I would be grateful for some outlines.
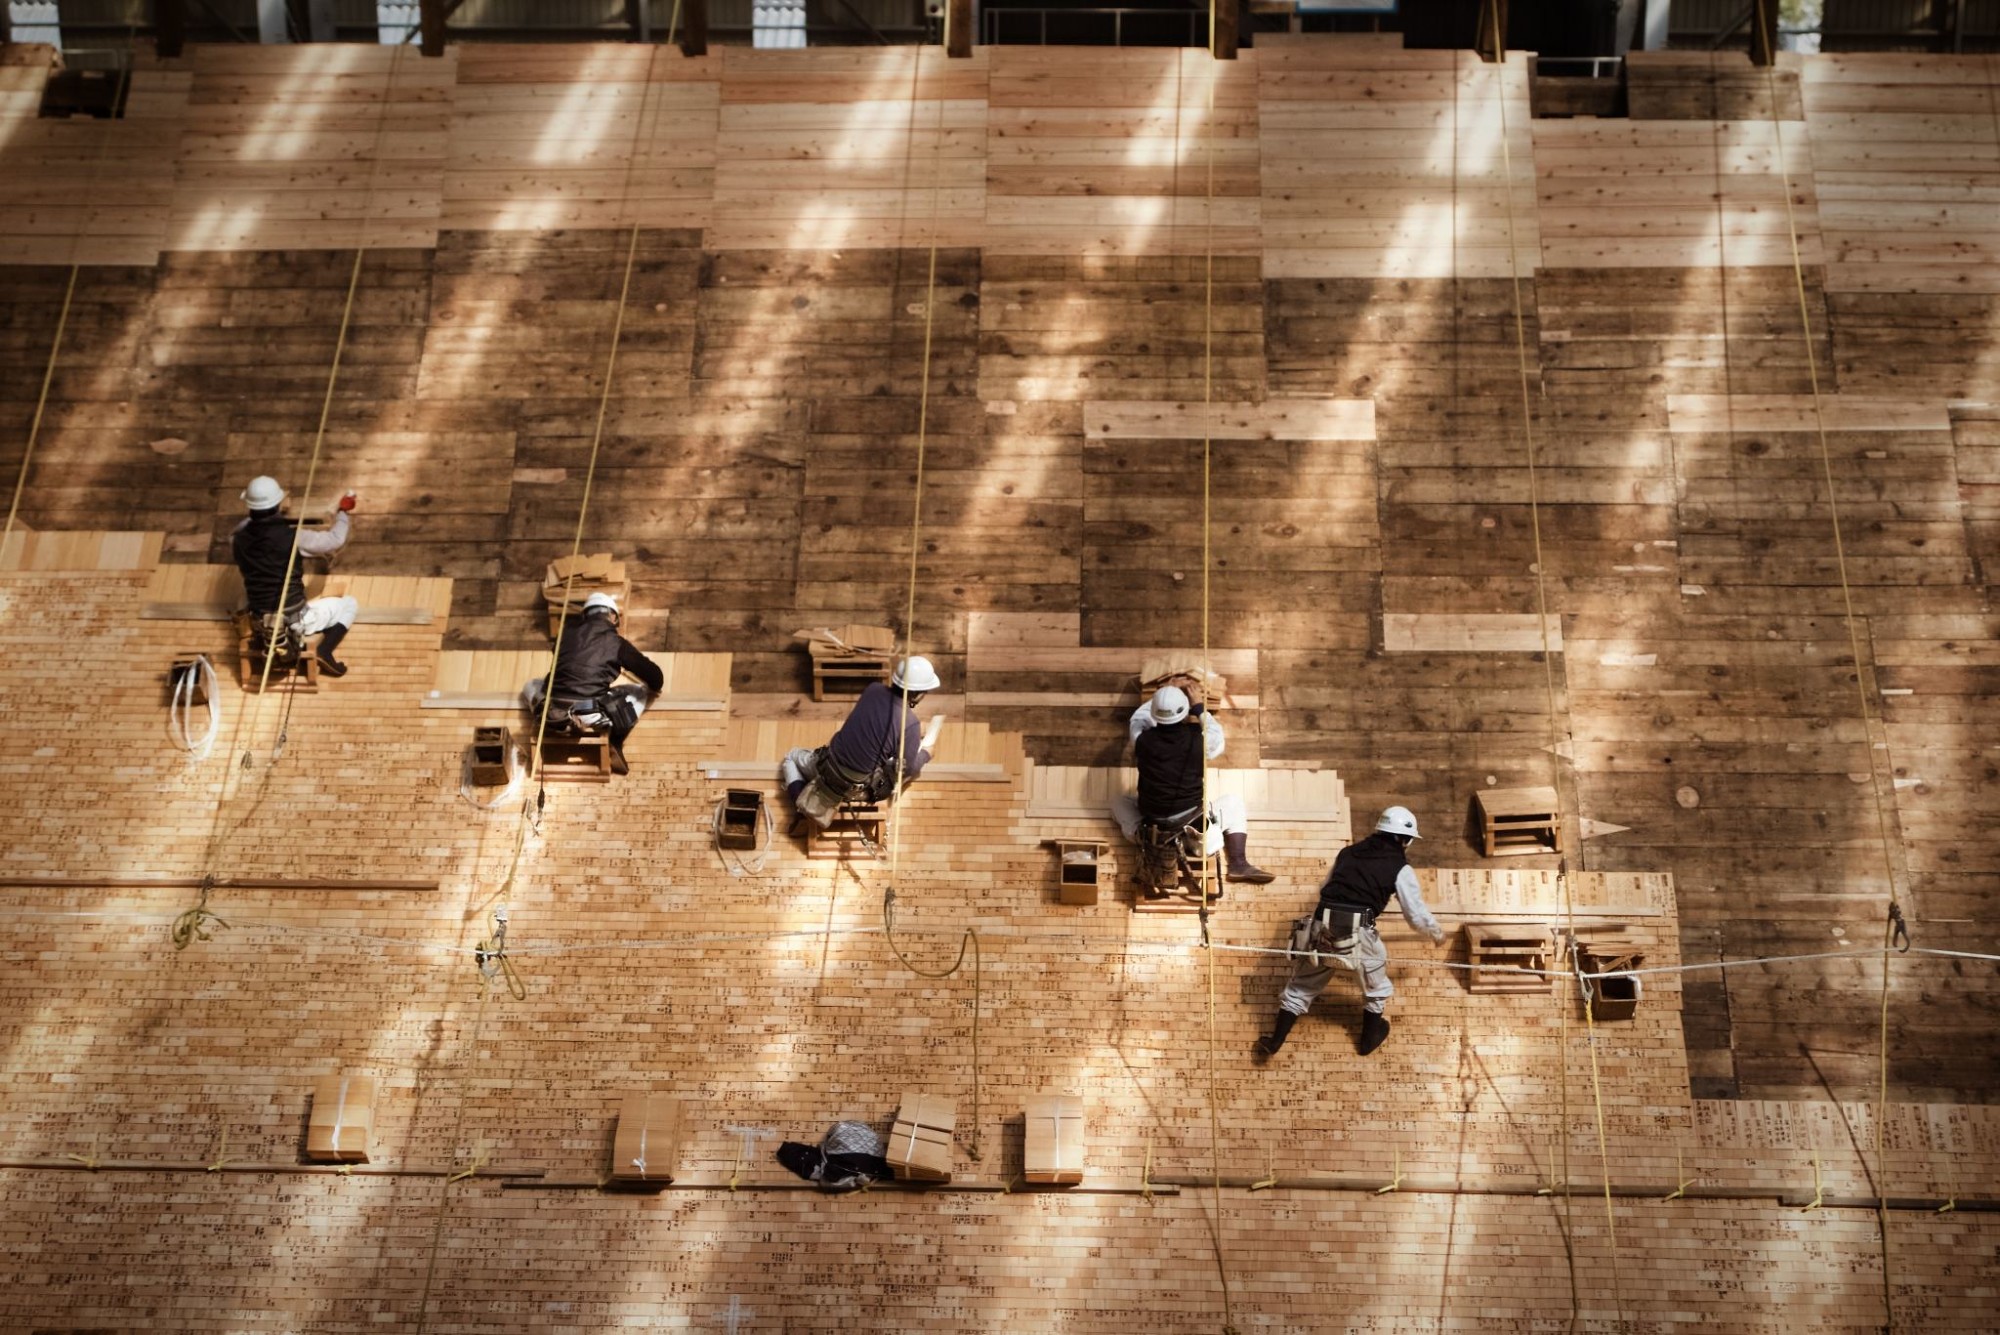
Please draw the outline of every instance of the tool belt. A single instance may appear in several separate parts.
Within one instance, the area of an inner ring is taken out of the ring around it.
[[[893,759],[880,763],[867,774],[859,774],[847,769],[834,760],[828,747],[822,746],[813,753],[814,778],[799,795],[796,807],[823,828],[831,824],[840,807],[848,804],[881,802],[894,794],[896,765]]]
[[[1359,946],[1361,930],[1371,922],[1368,910],[1336,907],[1322,907],[1310,916],[1295,921],[1292,943],[1292,951],[1307,956],[1316,967],[1322,955],[1341,956],[1349,954]]]
[[[303,609],[290,609],[282,619],[279,613],[244,613],[250,620],[252,653],[257,654],[267,652],[275,642],[274,664],[285,668],[294,665],[307,653],[307,637],[301,628]]]
[[[581,736],[604,730],[628,730],[637,724],[638,714],[629,698],[622,692],[611,690],[592,697],[571,699],[558,697],[553,700],[549,712],[550,725],[563,732]]]

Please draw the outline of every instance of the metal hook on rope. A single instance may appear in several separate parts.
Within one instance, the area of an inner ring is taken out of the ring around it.
[[[1892,901],[1888,907],[1888,915],[1890,926],[1890,943],[1901,953],[1907,953],[1911,947],[1911,940],[1903,914],[1899,903]]]

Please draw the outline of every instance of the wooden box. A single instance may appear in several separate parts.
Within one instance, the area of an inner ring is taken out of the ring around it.
[[[1103,841],[1085,840],[1053,840],[1053,844],[1058,854],[1058,887],[1059,903],[1068,906],[1088,907],[1097,904],[1101,883],[1102,858],[1106,845]]]
[[[643,1091],[626,1095],[622,1103],[614,1137],[610,1178],[616,1182],[669,1184],[678,1165],[681,1130],[681,1108],[678,1099],[667,1093]]]
[[[599,735],[577,737],[550,733],[545,736],[541,748],[542,778],[548,782],[566,781],[608,783],[612,772],[607,738]]]
[[[730,789],[725,792],[717,832],[717,841],[720,848],[740,850],[754,850],[757,846],[759,824],[762,818],[764,797],[758,790]]]
[[[1588,978],[1592,1018],[1596,1021],[1622,1021],[1634,1018],[1641,994],[1641,980],[1637,976],[1617,971],[1639,969],[1644,963],[1644,954],[1629,952],[1604,955],[1585,948],[1582,959],[1585,974],[1603,974],[1607,976]]]
[[[1548,993],[1550,979],[1547,974],[1522,970],[1547,970],[1552,953],[1549,934],[1545,927],[1510,923],[1467,923],[1465,927],[1470,965],[1469,990],[1476,994]]]
[[[895,635],[891,628],[852,624],[798,632],[795,638],[806,639],[811,666],[813,699],[822,701],[828,684],[865,687],[871,682],[888,680],[893,670]]]
[[[307,1132],[306,1159],[317,1162],[368,1163],[378,1083],[372,1076],[326,1075],[315,1080]]]
[[[208,675],[201,670],[201,663],[206,656],[198,651],[177,653],[171,665],[168,680],[170,699],[185,688],[185,702],[190,707],[204,707],[209,703],[208,688]]]
[[[887,844],[888,803],[846,803],[838,808],[831,823],[823,829],[802,813],[795,820],[791,829],[797,831],[803,823],[807,858],[812,859],[841,859],[853,857],[878,858]]]
[[[923,1181],[950,1181],[952,1174],[952,1144],[955,1125],[955,1107],[952,1101],[941,1096],[906,1092],[891,1131],[888,1144],[887,1157],[896,1176],[903,1179]]]
[[[1508,789],[1485,789],[1476,793],[1483,856],[1490,857],[1561,852],[1561,830],[1558,793],[1552,786]]]
[[[1023,1175],[1026,1182],[1069,1185],[1080,1182],[1083,1174],[1084,1138],[1083,1108],[1081,1098],[1064,1095],[1046,1095],[1030,1098],[1026,1104]]]
[[[509,757],[513,744],[511,732],[506,726],[483,726],[474,728],[472,747],[471,780],[477,786],[497,786],[510,782]]]

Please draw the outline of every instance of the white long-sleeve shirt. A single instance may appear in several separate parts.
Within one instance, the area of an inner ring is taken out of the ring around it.
[[[1406,865],[1399,871],[1395,885],[1395,892],[1402,914],[1411,927],[1427,936],[1435,943],[1443,942],[1444,931],[1423,900],[1420,883],[1413,868]]]
[[[1212,760],[1220,756],[1225,748],[1226,740],[1222,727],[1212,711],[1205,711],[1202,716],[1205,757]],[[1140,705],[1131,716],[1128,727],[1130,741],[1135,744],[1142,734],[1158,725],[1149,700]]]

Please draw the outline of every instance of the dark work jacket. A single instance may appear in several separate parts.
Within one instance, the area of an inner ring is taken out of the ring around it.
[[[922,731],[913,708],[906,711],[902,698],[892,687],[879,682],[868,685],[839,730],[832,737],[826,748],[838,767],[852,775],[865,777],[883,765],[894,766],[901,746],[904,779],[915,779],[923,768],[925,756],[921,749]],[[899,716],[904,720],[903,737],[899,744],[896,725]]]
[[[592,613],[566,623],[558,654],[553,686],[554,698],[565,701],[589,700],[597,696],[617,681],[621,671],[629,672],[655,694],[665,685],[663,671],[620,635],[608,615]]]
[[[1394,835],[1384,832],[1377,832],[1343,849],[1337,854],[1329,875],[1320,892],[1320,906],[1367,909],[1371,921],[1384,910],[1395,894],[1398,875],[1408,863],[1405,849]]]
[[[1203,799],[1205,739],[1201,719],[1192,716],[1180,723],[1156,726],[1141,733],[1133,747],[1138,771],[1138,807],[1143,818],[1162,820],[1199,807]]]
[[[281,591],[288,620],[301,614],[307,601],[302,576],[303,557],[293,562],[289,586],[285,582],[286,567],[291,558],[296,522],[275,511],[253,514],[235,533],[232,544],[234,560],[242,575],[249,611],[260,616],[278,611]]]

